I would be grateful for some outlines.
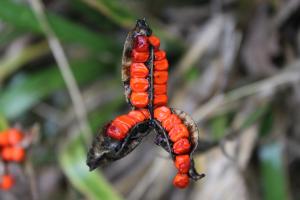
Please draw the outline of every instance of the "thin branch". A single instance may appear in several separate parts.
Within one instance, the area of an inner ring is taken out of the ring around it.
[[[201,31],[198,35],[193,44],[189,49],[183,56],[175,68],[174,72],[170,75],[173,77],[170,81],[169,86],[171,89],[175,87],[176,83],[180,80],[180,76],[181,76],[187,71],[192,68],[195,63],[198,60],[202,57],[205,52],[206,51],[210,48],[213,43],[215,43],[223,29],[224,16],[216,16],[216,17],[209,21],[207,24]]]
[[[300,72],[300,61],[297,61],[290,65],[286,67],[287,69],[280,73],[264,80],[241,87],[225,94],[220,94],[198,109],[194,114],[196,121],[202,121],[222,107],[232,103],[243,98],[251,95],[260,94],[264,96],[274,92],[278,87],[286,84],[290,84],[295,82],[300,81],[299,70]],[[223,142],[227,140],[231,140],[237,137],[240,132],[245,129],[244,125],[242,124],[238,127],[231,128],[225,131],[224,137],[218,141],[200,140],[197,148],[195,153],[203,153],[215,147],[220,146]]]
[[[232,103],[248,96],[259,94],[268,96],[269,94],[273,93],[276,88],[286,84],[290,84],[295,82],[300,81],[300,75],[299,77],[300,67],[300,62],[299,60],[284,68],[287,69],[269,78],[235,89],[231,91],[226,94],[220,94],[214,97],[209,101],[194,112],[193,115],[194,119],[198,122],[202,121],[220,109]]]
[[[48,22],[48,21],[44,12],[44,8],[40,0],[29,0],[32,8],[36,16],[38,21],[42,28],[46,37],[51,50],[57,63],[61,73],[63,77],[69,92],[79,124],[80,129],[84,136],[86,143],[89,143],[92,134],[90,126],[89,127],[85,106],[79,88],[73,75],[68,61],[62,46]]]

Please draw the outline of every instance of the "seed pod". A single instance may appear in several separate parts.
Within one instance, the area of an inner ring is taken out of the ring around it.
[[[198,130],[196,125],[192,118],[185,113],[176,109],[171,109],[167,107],[168,98],[167,93],[168,71],[169,64],[166,58],[166,52],[159,49],[160,45],[160,41],[158,37],[152,35],[152,31],[144,20],[137,20],[137,24],[134,28],[127,36],[124,46],[122,60],[122,80],[124,85],[126,101],[130,104],[132,111],[126,115],[122,115],[107,124],[100,132],[94,140],[93,144],[88,153],[87,163],[91,171],[101,164],[104,164],[122,158],[132,151],[150,131],[154,129],[157,134],[155,138],[155,143],[163,148],[170,153],[179,172],[174,179],[174,185],[182,189],[187,186],[190,178],[197,180],[203,177],[203,174],[199,175],[195,170],[192,155],[196,148],[198,141]]]
[[[189,168],[188,173],[186,168],[180,167],[181,171],[181,173],[184,172],[188,174],[188,176],[194,180],[197,180],[204,177],[204,174],[198,174],[194,166],[193,153],[197,147],[198,141],[198,129],[196,124],[190,116],[184,112],[180,110],[171,108],[172,113],[168,119],[163,120],[162,123],[157,122],[160,131],[159,132],[155,139],[155,143],[160,146],[164,148],[166,151],[170,153],[178,169],[179,169],[179,163],[180,160],[176,162],[177,157],[172,147],[179,148],[172,142],[176,142],[182,138],[188,139],[190,145],[188,154],[189,158]],[[184,128],[178,132],[176,127],[172,130],[174,124],[178,124],[176,125]],[[164,137],[162,132],[168,132],[169,137]],[[185,167],[186,165],[186,157],[185,159]],[[187,129],[187,132],[182,130]],[[180,151],[183,149],[176,149]],[[176,153],[182,153],[181,151]]]
[[[122,115],[118,117],[114,120],[110,122],[101,129],[100,133],[96,136],[90,149],[88,153],[87,160],[87,164],[90,168],[91,171],[101,165],[117,160],[124,157],[132,151],[139,145],[141,141],[149,132],[149,128],[150,124],[149,119],[149,112],[144,110],[136,110],[128,113],[128,115]],[[126,129],[122,129],[124,128],[119,124],[125,125]],[[133,114],[135,114],[136,118],[133,118]]]
[[[205,175],[203,174],[199,174],[194,167],[193,154],[197,147],[198,143],[198,137],[199,131],[197,126],[191,116],[181,110],[172,108],[172,112],[178,116],[182,121],[187,128],[189,132],[189,140],[191,145],[191,149],[189,154],[191,163],[190,169],[188,173],[189,177],[196,181],[204,177]]]
[[[149,45],[145,43],[145,37],[148,37],[152,32],[148,25],[146,24],[145,20],[138,20],[136,25],[133,30],[129,32],[126,38],[124,45],[122,59],[122,79],[125,91],[125,93],[126,101],[131,104],[130,99],[131,90],[129,82],[130,82],[130,70],[131,72],[130,66],[134,63],[132,55],[133,53],[136,59],[139,55],[139,58],[142,57],[142,59],[137,61],[142,62],[140,61],[146,62],[147,59],[145,60],[147,51],[145,51]]]

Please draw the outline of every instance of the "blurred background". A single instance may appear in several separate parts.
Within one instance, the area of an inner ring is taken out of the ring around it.
[[[10,200],[45,199],[90,199],[103,200],[136,199],[243,200],[267,200],[300,199],[300,28],[300,0],[184,0],[165,1],[155,0],[72,0],[0,0],[0,124],[21,125],[25,131],[39,126],[39,140],[33,144],[28,153],[26,162],[21,166],[15,166],[18,179],[13,189],[7,192],[0,191],[0,199]],[[191,184],[188,189],[180,190],[172,187],[172,180],[176,173],[172,161],[162,149],[153,143],[153,136],[147,137],[139,147],[127,157],[91,173],[85,164],[87,149],[93,136],[104,123],[129,110],[124,97],[120,71],[122,49],[127,33],[134,25],[136,19],[145,17],[155,33],[161,40],[162,49],[166,50],[170,65],[169,91],[170,105],[190,113],[200,127],[200,141],[195,157],[197,170],[206,174],[205,178]]]

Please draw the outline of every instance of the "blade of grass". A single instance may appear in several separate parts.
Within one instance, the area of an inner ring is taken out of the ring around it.
[[[120,28],[119,27],[119,26],[110,20],[105,16],[99,13],[96,9],[92,9],[91,7],[81,0],[73,0],[71,5],[73,10],[76,12],[80,13],[81,16],[84,16],[85,22],[86,20],[88,24],[92,24],[95,29],[105,30],[114,31]],[[99,23],[99,21],[105,21],[105,23]]]
[[[55,15],[51,13],[47,13],[48,19],[49,17],[49,22],[55,33],[62,41],[74,44],[80,44],[86,47],[96,51],[114,51],[118,50],[115,40],[100,33],[95,33],[81,26],[59,16]],[[30,8],[27,6],[17,4],[12,1],[6,0],[1,0],[0,13],[0,19],[19,28],[36,33],[42,34],[43,32],[34,15]]]
[[[3,88],[0,92],[0,111],[9,119],[14,119],[29,109],[44,98],[48,96],[52,93],[60,89],[64,89],[65,87],[64,82],[56,66],[53,66],[46,69],[31,75],[26,76],[23,80],[16,84]],[[93,61],[72,61],[71,64],[72,68],[75,78],[79,84],[83,84],[94,80],[102,76],[107,72],[111,70],[111,67],[108,66],[100,67],[101,63]]]
[[[245,129],[252,125],[253,124],[259,119],[265,115],[269,110],[270,112],[270,106],[269,104],[265,104],[259,107],[253,112],[248,116],[241,126],[241,129]]]
[[[86,158],[86,151],[83,144],[79,136],[71,141],[67,144],[65,146],[61,151],[62,153],[59,154],[59,161],[62,168],[64,172],[73,185],[82,193],[89,199],[96,200],[119,200],[121,199],[117,193],[113,190],[102,174],[97,171],[90,172],[85,162]]]
[[[127,29],[132,29],[136,21],[136,19],[145,17],[145,15],[140,16],[133,8],[129,9],[125,3],[120,1],[112,0],[80,0],[110,19],[115,23],[120,26]],[[180,53],[184,49],[182,41],[178,38],[177,38],[168,31],[165,30],[155,19],[151,18],[148,22],[152,29],[155,35],[158,35],[162,40],[167,42],[167,48],[173,52]]]
[[[1,24],[4,25],[3,30],[1,30],[0,44],[0,48],[2,48],[6,45],[11,43],[11,41],[24,34],[24,32],[18,29],[7,24]],[[1,19],[0,21],[1,23]]]
[[[8,122],[4,116],[0,113],[0,131],[7,129],[9,126]]]
[[[5,57],[0,60],[0,82],[1,82],[8,76],[28,62],[44,55],[50,51],[46,42],[41,42],[36,44],[26,47],[19,52],[16,53],[12,55],[10,54],[9,56]]]
[[[86,152],[84,143],[80,139],[80,135],[76,133],[76,137],[70,141],[60,149],[59,158],[59,162],[64,172],[73,185],[81,192],[86,195],[90,199],[101,200],[101,199],[105,200],[108,199],[117,200],[122,198],[111,187],[103,176],[99,171],[90,172],[85,162],[86,158]],[[114,115],[114,111],[124,103],[123,97],[111,102],[95,112],[90,115],[90,119],[91,125],[95,133],[98,128],[100,127]]]
[[[222,138],[224,135],[226,131],[228,124],[228,120],[226,115],[221,115],[223,116],[218,116],[212,120],[211,126],[212,130],[213,139],[217,140]]]
[[[130,12],[128,8],[127,9],[125,4],[121,5],[120,1],[110,0],[81,0],[90,6],[96,9],[116,23],[125,28],[129,28],[133,26],[136,18],[138,18],[132,13],[134,12]]]
[[[91,140],[92,133],[87,117],[86,105],[84,104],[82,95],[78,85],[72,72],[70,66],[69,61],[59,39],[57,37],[48,21],[48,19],[45,13],[45,8],[43,3],[39,0],[30,0],[30,4],[35,15],[38,20],[38,22],[42,28],[42,29],[47,40],[52,53],[54,57],[67,88],[73,107],[74,112],[81,131],[87,143]]]
[[[282,145],[279,143],[273,143],[271,144],[267,144],[262,146],[259,150],[260,167],[261,171],[261,176],[263,187],[264,200],[278,200],[289,199],[287,198],[286,183],[286,178],[284,174],[283,162],[282,151]]]

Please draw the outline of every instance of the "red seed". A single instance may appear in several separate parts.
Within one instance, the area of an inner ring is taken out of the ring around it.
[[[155,106],[162,106],[167,104],[168,99],[167,95],[154,95],[154,102],[153,102]]]
[[[123,140],[126,136],[126,135],[119,127],[114,124],[110,124],[107,129],[106,132],[107,136],[108,136],[114,139],[119,140]]]
[[[145,109],[144,109],[139,110],[143,113],[147,120],[148,119],[150,118],[150,114],[149,110]]]
[[[13,147],[12,150],[12,160],[16,162],[22,162],[25,158],[25,152],[24,148],[20,147]]]
[[[149,83],[147,79],[143,78],[131,78],[130,81],[130,86],[132,90],[132,91],[137,92],[144,92],[148,89],[149,85]]]
[[[148,68],[146,67],[144,63],[132,63],[130,67],[130,74],[131,78],[146,78],[148,76],[149,72]]]
[[[23,137],[23,133],[18,129],[14,128],[12,128],[8,130],[8,136],[9,142],[11,145],[15,145],[22,141]]]
[[[133,118],[127,115],[122,115],[118,117],[114,120],[115,122],[118,121],[121,123],[125,124],[129,129],[135,125],[136,124],[134,120],[135,119],[131,119]]]
[[[158,61],[154,61],[154,69],[158,71],[163,71],[168,69],[169,63],[168,65],[168,60],[166,59],[165,59]]]
[[[160,45],[160,41],[158,37],[154,36],[149,36],[149,38],[148,39],[151,45],[154,46],[155,49],[158,49]]]
[[[149,57],[149,52],[137,52],[134,48],[132,51],[132,62],[135,63],[143,63],[147,61]]]
[[[2,131],[0,134],[0,146],[5,146],[9,145],[9,135],[7,129],[6,131]]]
[[[154,84],[154,93],[155,95],[166,94],[167,92],[167,85],[165,84],[162,85]]]
[[[188,172],[190,168],[190,159],[189,155],[179,155],[175,157],[175,166],[179,172],[180,173],[188,173]]]
[[[134,49],[137,49],[135,50],[141,52],[145,52],[149,51],[149,44],[146,36],[140,35],[136,37],[135,40],[134,45]]]
[[[163,106],[156,108],[154,111],[154,118],[161,122],[168,118],[171,114],[171,110],[169,108],[165,106]]]
[[[180,139],[176,142],[175,142],[173,146],[173,150],[175,154],[184,154],[189,152],[190,150],[191,145],[190,144],[189,140],[185,138],[181,138],[183,139]]]
[[[11,161],[13,157],[13,147],[7,146],[8,147],[4,147],[1,152],[1,156],[4,161]]]
[[[117,120],[113,120],[111,124],[117,127],[118,127],[118,128],[121,132],[124,136],[125,134],[124,138],[126,136],[129,130],[129,126],[124,123],[121,122]]]
[[[180,123],[177,124],[176,123],[170,131],[169,134],[170,139],[172,142],[176,142],[180,139],[184,138],[188,138],[189,137],[189,133],[188,130],[184,124]]]
[[[144,121],[146,118],[144,114],[139,110],[135,110],[131,111],[127,114],[133,118],[131,119],[134,119],[136,123],[138,123]]]
[[[7,190],[11,189],[14,184],[14,180],[12,176],[10,175],[3,175],[1,178],[0,187],[2,188],[0,189]]]
[[[182,189],[187,187],[189,184],[189,178],[187,174],[182,174],[178,173],[175,177],[173,181],[173,185],[177,187],[178,188]]]
[[[149,102],[148,95],[146,92],[132,92],[131,95],[130,99],[132,104],[133,105],[138,108],[143,108],[147,106]]]
[[[168,79],[168,72],[166,71],[155,71],[154,74],[154,83],[157,84],[166,84]]]
[[[174,126],[174,125],[181,124],[181,120],[176,114],[172,114],[162,122],[162,125],[166,130],[167,131],[169,132]]]
[[[166,58],[166,52],[162,50],[158,51],[157,50],[154,54],[155,56],[155,60],[157,61],[162,60]]]

